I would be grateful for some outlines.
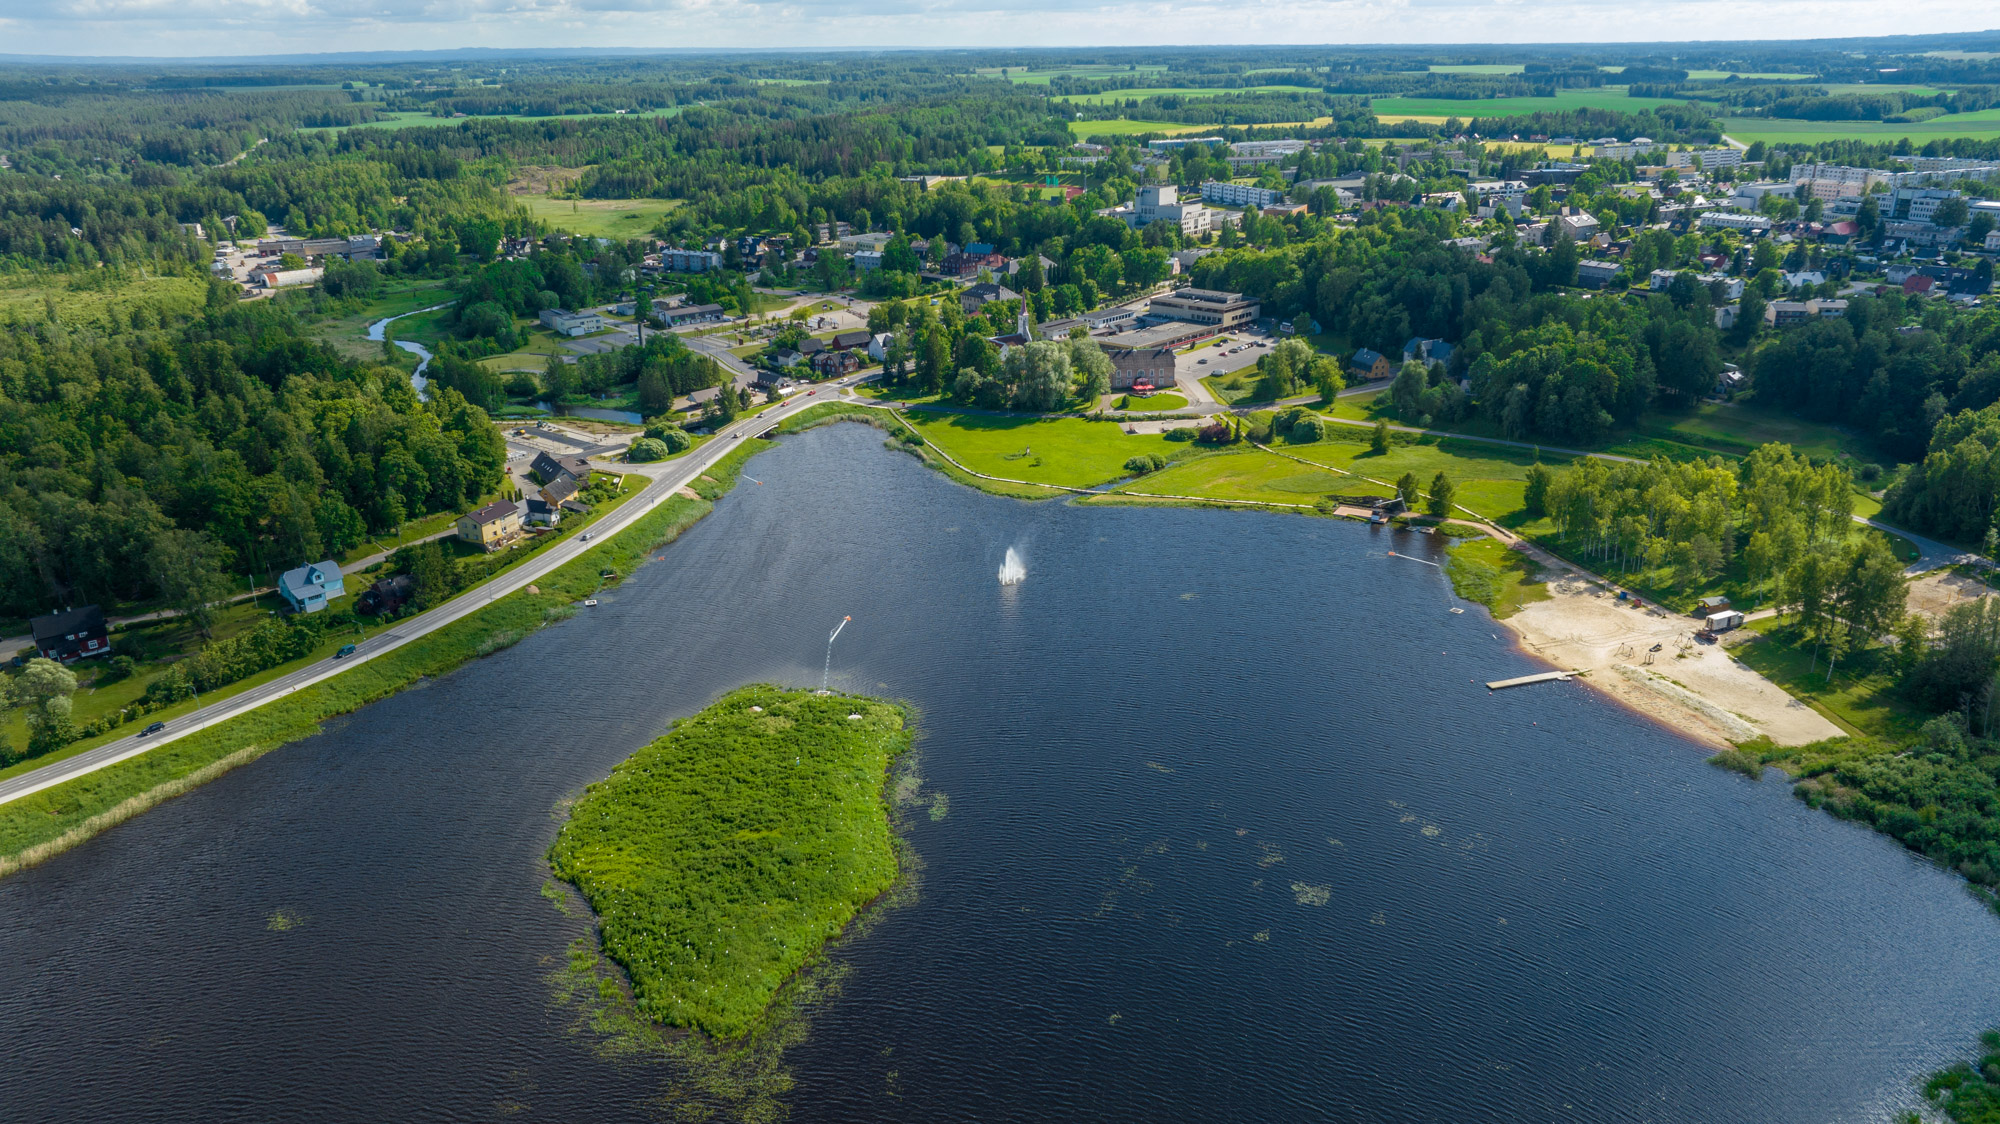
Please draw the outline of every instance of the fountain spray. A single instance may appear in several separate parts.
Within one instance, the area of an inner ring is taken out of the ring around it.
[[[822,696],[830,695],[828,684],[830,677],[830,667],[831,653],[834,641],[847,623],[851,620],[851,616],[844,616],[829,636],[827,644],[826,660],[823,670],[823,677],[822,686],[816,693]]]

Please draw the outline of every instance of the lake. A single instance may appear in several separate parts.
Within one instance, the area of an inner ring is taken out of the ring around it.
[[[1460,615],[1439,571],[1388,550],[1435,557],[1430,537],[1290,515],[1019,503],[957,487],[855,424],[784,439],[710,516],[595,608],[436,682],[379,703],[0,885],[0,1119],[12,1121],[660,1120],[672,1067],[610,1058],[551,1001],[550,974],[587,926],[540,896],[561,803],[679,717],[748,680],[817,685],[832,624],[853,615],[832,653],[833,685],[911,701],[925,786],[950,798],[943,819],[914,815],[906,837],[924,867],[915,897],[836,950],[847,978],[788,1053],[790,1119],[801,1122],[1038,1120],[1876,1122],[1915,1102],[1914,1079],[1971,1051],[2000,989],[2000,922],[1952,879],[1872,833],[1805,808],[1775,779],[1756,783],[1706,765],[1702,749],[1569,683],[1490,693],[1473,682],[1541,670],[1475,607]],[[1025,560],[1026,580],[1003,589],[995,575],[1009,546]]]

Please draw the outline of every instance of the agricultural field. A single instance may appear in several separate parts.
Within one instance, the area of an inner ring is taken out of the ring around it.
[[[1723,81],[1732,77],[1749,80],[1788,81],[1807,81],[1815,75],[1795,73],[1730,71],[1709,69],[1690,69],[1687,73],[1691,81]]]
[[[975,73],[983,77],[1003,77],[1016,84],[1048,85],[1054,77],[1101,78],[1165,71],[1165,65],[1128,66],[1105,64],[1097,64],[1044,70],[1029,68],[978,68]]]
[[[1409,118],[1444,118],[1452,115],[1461,118],[1525,115],[1537,112],[1598,108],[1635,112],[1660,106],[1681,104],[1672,99],[1630,97],[1623,86],[1609,86],[1595,89],[1564,89],[1547,98],[1527,97],[1468,99],[1394,97],[1372,99],[1371,107],[1377,117],[1386,120]]]
[[[1120,136],[1131,136],[1146,133],[1159,133],[1167,135],[1210,132],[1220,127],[1212,124],[1194,125],[1169,122],[1154,122],[1118,119],[1106,120],[1073,120],[1067,123],[1071,133],[1080,139],[1095,135]]]
[[[531,216],[552,226],[581,236],[625,240],[647,237],[662,217],[681,205],[682,200],[660,199],[608,200],[590,199],[557,199],[541,194],[520,194],[512,197],[527,208]]]
[[[1173,96],[1189,98],[1211,98],[1224,95],[1267,93],[1315,93],[1318,88],[1294,85],[1271,85],[1239,88],[1217,88],[1165,87],[1122,89],[1093,94],[1059,95],[1054,100],[1067,103],[1096,105],[1118,104],[1130,99]]]
[[[412,127],[451,126],[467,120],[541,120],[551,115],[512,114],[457,118],[444,118],[420,111],[385,111],[378,120],[351,126],[329,126],[300,129],[299,132],[314,133],[320,132],[331,133],[346,128],[386,130],[398,130]],[[624,116],[647,117],[668,117],[677,115],[682,107],[667,107],[661,109],[638,111]],[[614,114],[573,114],[564,116],[614,116]]]
[[[1989,109],[1963,114],[1953,114],[1914,124],[1897,124],[1868,121],[1812,121],[1789,119],[1731,117],[1722,119],[1721,126],[1727,137],[1746,145],[1755,142],[1808,144],[1843,139],[1882,142],[1906,138],[1919,145],[1933,139],[2000,139],[2000,109]]]
[[[1524,73],[1525,67],[1521,64],[1451,64],[1447,65],[1431,65],[1428,69],[1430,73],[1466,74],[1479,75],[1507,75]]]

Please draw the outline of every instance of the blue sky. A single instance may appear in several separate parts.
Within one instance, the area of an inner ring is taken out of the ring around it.
[[[0,0],[0,52],[75,55],[216,55],[480,47],[802,47],[1055,46],[1233,43],[1437,43],[1667,41],[1841,37],[1980,30],[2000,25],[2000,8],[1991,0],[1764,0],[1756,5],[1714,0],[1565,0],[1553,3],[1494,0],[1336,0],[1321,2],[1076,3],[1059,0],[798,0],[785,4],[737,0]]]

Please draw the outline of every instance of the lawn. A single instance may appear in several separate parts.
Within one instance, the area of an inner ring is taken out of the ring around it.
[[[756,685],[731,693],[633,754],[576,801],[549,854],[555,875],[576,885],[597,912],[604,952],[628,971],[638,1009],[656,1020],[728,1039],[752,1029],[780,988],[897,878],[899,867],[885,790],[889,765],[911,742],[900,707],[876,700]]]
[[[1358,494],[1369,490],[1366,484],[1350,476],[1317,469],[1251,447],[1197,455],[1119,487],[1118,492],[1139,492],[1218,499],[1310,506],[1329,493]]]
[[[1729,117],[1721,120],[1722,129],[1731,138],[1744,144],[1757,142],[1810,144],[1843,139],[1883,142],[1906,138],[1920,145],[1931,139],[2000,139],[2000,108],[1954,114],[1915,124],[1896,124],[1868,121],[1812,121],[1789,119]]]
[[[1474,118],[1522,115],[1546,111],[1565,111],[1588,108],[1601,108],[1630,112],[1682,103],[1672,99],[1630,97],[1622,85],[1596,88],[1558,90],[1553,97],[1518,97],[1483,99],[1416,98],[1408,97],[1376,98],[1370,104],[1377,117],[1385,120],[1406,117],[1437,117],[1456,116],[1463,120]]]
[[[1643,443],[1650,439],[1693,446],[1698,451],[1741,457],[1766,443],[1785,443],[1801,454],[1839,460],[1856,465],[1887,460],[1862,437],[1831,425],[1809,421],[1750,406],[1727,403],[1703,403],[1687,414],[1652,414],[1629,435],[1604,446],[1603,452],[1646,457],[1657,451]]]
[[[1147,397],[1128,395],[1123,397],[1118,408],[1143,412],[1162,412],[1179,410],[1188,406],[1187,399],[1177,394],[1161,392]]]
[[[1443,470],[1456,487],[1455,503],[1484,518],[1512,527],[1522,522],[1521,512],[1527,470],[1537,459],[1533,452],[1463,440],[1425,437],[1410,441],[1409,435],[1400,435],[1387,454],[1377,455],[1368,452],[1369,432],[1358,427],[1329,426],[1329,439],[1315,444],[1282,446],[1285,452],[1316,464],[1351,471],[1391,485],[1406,472],[1415,473],[1421,487],[1427,489],[1436,473]],[[1572,458],[1543,454],[1540,462],[1553,468],[1569,463]],[[1361,486],[1353,490],[1383,493],[1381,486]]]
[[[1215,397],[1226,405],[1234,405],[1253,401],[1261,380],[1254,367],[1228,373],[1202,376],[1199,382]],[[1233,379],[1236,384],[1233,389],[1228,385]]]
[[[1169,442],[1161,435],[1128,435],[1114,422],[1096,422],[1078,418],[1044,419],[1033,417],[997,416],[913,410],[902,415],[930,442],[972,470],[1002,478],[1073,487],[1095,487],[1129,475],[1124,462],[1141,453],[1169,457],[1189,450],[1188,443]]]
[[[583,200],[553,199],[546,195],[526,194],[512,197],[527,208],[532,217],[554,227],[582,236],[628,240],[648,236],[663,216],[681,205],[682,201],[669,199]]]
[[[1374,408],[1376,402],[1386,388],[1379,387],[1354,394],[1337,396],[1333,409],[1321,411],[1333,417],[1352,420],[1371,421],[1376,420]]]

